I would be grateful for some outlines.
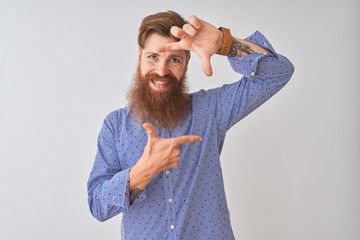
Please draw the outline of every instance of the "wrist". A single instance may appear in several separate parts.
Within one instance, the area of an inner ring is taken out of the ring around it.
[[[228,55],[230,51],[232,45],[233,39],[233,38],[229,29],[222,27],[219,28],[219,29],[222,33],[222,39],[220,48],[218,52],[216,53],[219,54],[224,55]]]
[[[220,38],[218,46],[218,52],[216,53],[219,53],[221,49],[222,43],[223,45],[223,40],[224,36],[223,32],[219,29],[218,31],[220,32]]]
[[[141,158],[131,169],[129,178],[130,180],[130,184],[129,189],[131,190],[137,188],[141,190],[143,190],[146,186],[156,174],[156,172],[150,167],[145,166],[141,160]]]

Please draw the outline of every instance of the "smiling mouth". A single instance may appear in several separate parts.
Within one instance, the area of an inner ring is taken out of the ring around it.
[[[153,89],[159,91],[164,91],[169,89],[171,84],[170,83],[169,81],[156,80],[152,80],[151,82],[150,80]]]
[[[165,88],[170,84],[168,82],[162,81],[153,81],[153,83],[156,87],[161,88]]]

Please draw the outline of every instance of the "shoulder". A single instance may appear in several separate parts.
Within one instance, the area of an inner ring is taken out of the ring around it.
[[[129,111],[127,106],[123,108],[120,108],[116,109],[111,112],[107,114],[104,120],[107,123],[113,126],[119,125],[120,124],[126,119],[129,114]]]

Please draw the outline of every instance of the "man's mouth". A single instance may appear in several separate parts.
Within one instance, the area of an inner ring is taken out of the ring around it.
[[[168,82],[162,81],[154,81],[154,85],[159,88],[163,88],[167,86],[168,86]]]
[[[162,91],[167,90],[170,86],[169,82],[168,81],[154,80],[150,82],[152,83],[151,84],[155,90]]]

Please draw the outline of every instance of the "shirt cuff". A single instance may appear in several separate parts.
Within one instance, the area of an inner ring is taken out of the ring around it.
[[[268,50],[273,53],[258,53],[246,55],[239,57],[228,57],[228,59],[230,63],[233,70],[243,75],[251,80],[255,75],[256,73],[259,60],[260,60],[265,57],[273,57],[278,58],[276,52],[268,40],[258,31],[255,32],[255,33],[243,40],[245,40],[251,42],[260,46]]]
[[[117,179],[113,186],[116,185],[121,186],[118,188],[114,188],[115,192],[116,190],[119,191],[115,193],[114,196],[120,196],[118,197],[113,197],[112,199],[108,199],[115,205],[117,205],[122,208],[126,209],[132,204],[140,202],[144,200],[148,197],[148,195],[146,191],[145,192],[146,188],[137,196],[131,204],[130,201],[130,189],[129,191],[130,183],[130,175],[129,170],[131,169],[126,169],[126,170],[119,172],[115,175],[115,179]],[[126,187],[121,187],[124,183]]]
[[[258,31],[255,32],[255,33],[248,37],[243,40],[245,40],[251,42],[260,46],[268,50],[274,54],[275,56],[276,54],[276,53],[274,49],[270,43],[265,37],[263,34]]]

